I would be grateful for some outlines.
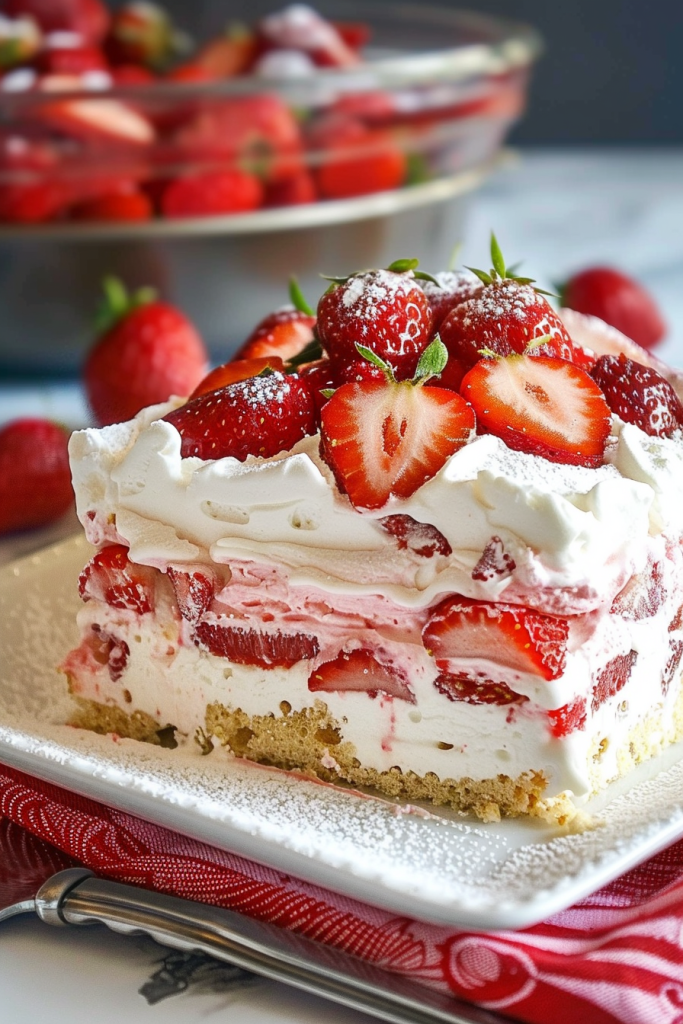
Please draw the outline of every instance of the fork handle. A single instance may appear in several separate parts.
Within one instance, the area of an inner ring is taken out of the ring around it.
[[[253,920],[236,912],[98,878],[85,869],[69,869],[52,876],[36,894],[36,911],[43,921],[55,925],[101,923],[119,934],[146,933],[161,944],[185,951],[200,951],[269,979],[275,980],[395,1024],[506,1024],[501,1017],[432,990],[405,977],[389,973],[340,950],[329,948],[305,937],[270,924]]]

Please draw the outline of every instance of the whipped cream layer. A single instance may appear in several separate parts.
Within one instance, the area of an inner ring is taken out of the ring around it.
[[[319,437],[307,437],[290,451],[268,459],[182,459],[180,434],[160,417],[181,403],[177,401],[143,411],[129,423],[74,433],[70,449],[78,512],[91,542],[124,542],[134,561],[162,568],[209,560],[219,563],[248,559],[278,564],[288,572],[292,585],[312,585],[328,591],[381,594],[405,606],[427,606],[449,591],[476,598],[524,603],[556,614],[582,613],[606,605],[634,572],[641,571],[659,534],[678,536],[683,528],[683,445],[680,436],[659,440],[615,419],[604,466],[594,469],[552,463],[540,457],[510,450],[494,435],[478,436],[449,459],[440,472],[405,500],[391,500],[378,513],[358,513],[340,491],[319,453]],[[438,528],[453,553],[421,556],[386,530],[380,520],[398,513]],[[507,568],[484,580],[471,575],[492,538],[499,538],[508,557]]]

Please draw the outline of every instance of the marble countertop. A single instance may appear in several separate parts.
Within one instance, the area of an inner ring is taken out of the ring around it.
[[[552,286],[580,267],[610,263],[639,278],[655,294],[669,325],[669,335],[657,354],[673,364],[683,365],[683,150],[574,150],[524,153],[487,184],[473,203],[461,258],[464,264],[488,267],[488,236],[494,229],[509,262],[523,260],[523,270],[544,286]],[[161,966],[166,952],[146,939],[115,936],[103,930],[53,930],[35,920],[16,919],[0,927],[0,999],[2,1024],[19,1024],[29,1020],[59,1024],[126,1020],[130,1024],[148,1024],[162,1017],[167,1021],[239,1020],[241,1024],[279,1024],[325,1020],[327,1024],[360,1024],[370,1018],[326,1004],[263,981],[247,987],[229,979],[229,973],[204,967],[155,1004],[138,991]],[[0,380],[0,423],[21,415],[46,415],[73,427],[87,424],[87,410],[77,381],[39,380],[24,382]],[[36,548],[77,528],[73,515],[48,530],[0,539],[0,562]]]

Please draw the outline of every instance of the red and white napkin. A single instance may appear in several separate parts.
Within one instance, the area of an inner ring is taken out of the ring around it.
[[[396,916],[214,848],[0,765],[0,864],[0,899],[20,864],[30,885],[75,861],[110,879],[224,907],[288,928],[459,997],[529,1024],[683,1024],[683,840],[569,909],[525,930],[474,934]],[[26,830],[44,842],[27,844]]]

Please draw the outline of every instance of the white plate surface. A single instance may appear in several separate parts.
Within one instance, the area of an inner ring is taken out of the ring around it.
[[[75,614],[79,606],[75,578],[90,554],[86,542],[78,537],[0,569],[0,761],[201,840],[394,912],[457,927],[481,930],[525,927],[567,906],[683,835],[683,750],[680,746],[637,770],[586,809],[594,815],[596,826],[580,834],[565,834],[541,824],[511,821],[487,825],[446,812],[430,813],[421,808],[359,794],[239,760],[217,750],[207,758],[190,749],[171,751],[128,740],[118,742],[66,726],[70,700],[56,666],[76,640]]]

